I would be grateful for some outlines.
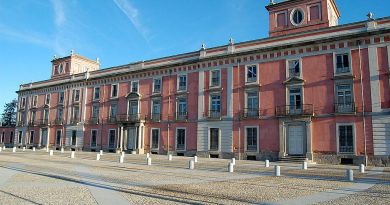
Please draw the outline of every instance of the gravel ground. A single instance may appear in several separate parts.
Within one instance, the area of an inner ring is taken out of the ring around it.
[[[366,192],[347,196],[329,202],[343,204],[370,202],[374,204],[389,204],[390,186],[389,188],[390,178],[389,169],[385,168],[383,173],[370,171],[370,166],[366,169],[369,174],[360,174],[357,166],[309,165],[309,170],[301,170],[301,164],[286,164],[271,163],[271,167],[265,169],[264,162],[254,161],[236,161],[235,173],[227,173],[227,164],[231,160],[198,158],[199,162],[195,164],[195,170],[187,170],[189,157],[173,157],[173,161],[168,161],[166,156],[152,155],[152,166],[146,166],[145,156],[139,155],[126,155],[124,164],[118,163],[118,154],[106,153],[101,157],[101,161],[96,161],[96,153],[86,152],[76,152],[76,159],[70,159],[70,153],[55,152],[54,157],[49,157],[48,153],[41,151],[34,152],[30,151],[13,153],[7,151],[0,153],[0,177],[3,170],[11,170],[16,173],[0,186],[0,204],[97,204],[96,198],[88,187],[92,186],[104,192],[104,190],[116,191],[131,204],[182,204],[186,203],[205,204],[245,204],[267,202],[275,202],[313,194],[321,192],[328,192],[342,188],[348,188],[352,183],[345,181],[345,170],[351,168],[355,170],[355,179],[374,180],[377,184]],[[282,177],[273,177],[273,167],[277,164],[281,166]]]

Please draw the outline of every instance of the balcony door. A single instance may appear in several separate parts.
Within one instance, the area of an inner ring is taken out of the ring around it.
[[[137,131],[136,127],[129,127],[128,129],[128,133],[127,146],[128,150],[132,150],[132,151],[136,149],[136,142],[135,140],[137,135]]]
[[[338,112],[351,112],[353,108],[352,97],[352,88],[351,84],[344,84],[340,85],[337,85],[337,105],[336,107]]]
[[[288,108],[288,112],[291,114],[298,114],[302,112],[302,95],[301,88],[290,88],[289,93],[289,100],[290,100]]]
[[[291,125],[289,126],[288,127],[288,154],[291,155],[303,155],[304,153],[304,134],[305,134],[304,130],[304,126],[300,125]]]
[[[47,144],[48,136],[48,132],[47,128],[43,128],[42,130],[41,128],[41,140],[40,142],[41,146],[46,146]]]

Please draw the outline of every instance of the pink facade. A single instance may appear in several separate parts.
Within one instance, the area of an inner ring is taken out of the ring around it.
[[[72,53],[69,57],[53,59],[52,79],[20,86],[17,131],[21,133],[23,140],[13,142],[19,146],[60,147],[71,149],[121,151],[139,154],[150,152],[161,154],[171,153],[179,155],[228,158],[233,157],[245,159],[307,159],[318,162],[329,163],[361,162],[367,160],[375,164],[378,158],[388,158],[390,151],[390,133],[386,129],[390,126],[389,97],[390,20],[386,18],[337,26],[339,12],[333,0],[310,0],[302,1],[292,0],[266,6],[270,16],[270,38],[234,44],[232,39],[228,45],[216,48],[202,48],[196,52],[104,69],[98,69],[98,61],[93,61]],[[60,73],[58,65],[64,65],[66,69]],[[83,70],[84,66],[92,69],[87,71]]]

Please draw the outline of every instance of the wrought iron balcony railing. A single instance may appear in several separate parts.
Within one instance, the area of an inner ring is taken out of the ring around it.
[[[188,113],[186,112],[176,112],[176,120],[180,121],[184,121],[188,119]]]
[[[242,118],[247,119],[255,119],[260,117],[260,113],[259,109],[250,108],[246,108],[242,111],[241,116]]]
[[[278,116],[310,116],[314,115],[314,111],[313,106],[312,104],[303,104],[301,105],[289,105],[277,106],[275,110],[275,115]]]
[[[349,102],[351,103],[336,103],[335,106],[335,113],[355,113],[356,111],[357,110],[354,102]]]
[[[57,118],[51,123],[54,125],[62,125],[63,124],[63,120],[61,118]]]
[[[99,118],[95,117],[94,117],[90,118],[90,120],[88,122],[88,124],[99,124]]]
[[[205,116],[210,119],[220,119],[221,117],[221,111],[219,110],[209,110],[206,114]]]
[[[160,121],[161,119],[161,114],[159,113],[154,113],[150,114],[150,120],[156,122]]]
[[[141,121],[141,114],[139,113],[135,113],[137,114],[120,115],[117,115],[117,121],[123,123],[130,122],[128,123],[137,122]]]

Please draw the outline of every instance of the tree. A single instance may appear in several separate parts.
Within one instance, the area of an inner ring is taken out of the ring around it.
[[[16,124],[16,116],[17,100],[15,99],[10,102],[5,104],[3,113],[2,114],[2,121],[4,126],[11,126]]]

